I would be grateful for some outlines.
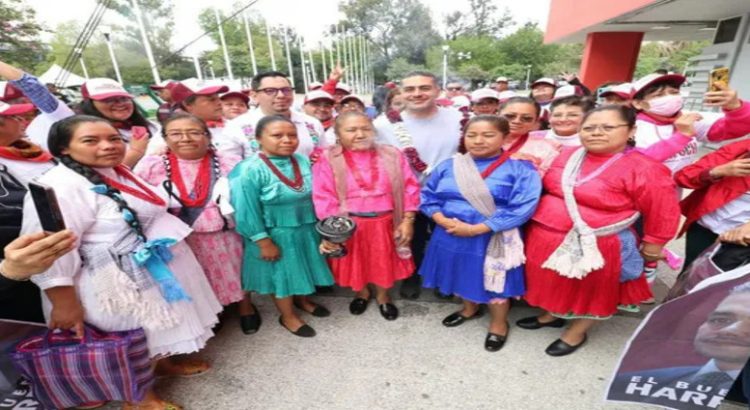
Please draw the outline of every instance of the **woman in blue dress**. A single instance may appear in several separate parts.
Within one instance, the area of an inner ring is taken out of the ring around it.
[[[511,159],[510,152],[504,152],[502,146],[509,129],[508,121],[498,116],[480,115],[469,121],[464,134],[464,142],[467,153],[445,161],[436,167],[422,191],[420,210],[437,224],[419,272],[426,288],[437,288],[442,294],[452,294],[463,298],[463,309],[450,315],[442,321],[445,326],[454,327],[482,315],[479,304],[488,304],[491,317],[489,328],[484,349],[495,352],[504,346],[508,332],[507,316],[509,308],[509,299],[522,297],[525,292],[523,265],[523,243],[518,229],[533,215],[541,193],[540,176],[531,163],[523,160]]]

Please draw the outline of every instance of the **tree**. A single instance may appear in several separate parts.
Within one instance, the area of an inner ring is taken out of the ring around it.
[[[502,15],[498,15],[498,7],[494,3],[484,0],[468,0],[470,9],[469,13],[464,13],[460,11],[456,11],[444,17],[444,22],[446,26],[446,40],[455,40],[460,36],[486,36],[499,38],[503,29],[513,25],[513,20],[509,10],[506,7]]]
[[[398,80],[402,79],[405,75],[413,71],[420,71],[425,70],[425,67],[421,65],[416,65],[411,63],[404,58],[397,58],[392,61],[387,70],[386,75],[387,79],[394,79]]]
[[[0,4],[0,52],[2,52],[2,59],[6,62],[32,72],[36,65],[44,61],[45,49],[40,42],[39,35],[42,29],[35,19],[35,11],[27,6],[20,0],[3,0]]]
[[[680,41],[678,42],[649,42],[642,45],[639,55],[635,73],[635,78],[639,78],[656,70],[661,68],[677,72],[683,72],[688,62],[688,59],[701,53],[702,49],[710,44],[706,41]]]

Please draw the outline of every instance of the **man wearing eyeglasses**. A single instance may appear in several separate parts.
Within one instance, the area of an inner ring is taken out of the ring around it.
[[[296,126],[300,144],[296,152],[306,156],[311,155],[315,149],[327,146],[324,128],[319,120],[306,114],[291,110],[294,99],[294,90],[285,74],[277,71],[261,72],[253,78],[251,96],[259,104],[256,108],[228,122],[224,130],[222,138],[226,146],[232,146],[232,152],[246,158],[251,156],[260,150],[255,135],[255,129],[258,123],[263,117],[271,115],[280,115],[289,118]]]
[[[451,157],[457,152],[461,133],[461,121],[463,116],[457,109],[440,107],[436,104],[440,91],[436,76],[430,72],[417,71],[406,75],[401,84],[402,95],[405,102],[405,109],[401,114],[403,120],[402,124],[393,124],[384,116],[375,121],[378,142],[392,145],[402,149],[412,146],[416,149],[420,159],[429,166],[426,171],[418,174],[422,183],[426,180],[427,174],[441,162]],[[412,253],[418,268],[423,258],[426,245],[430,234],[432,221],[424,215],[418,213],[414,226],[414,237],[412,243]],[[415,299],[419,297],[421,284],[419,276],[414,275],[402,283],[401,292],[402,297]],[[402,127],[406,130],[406,135],[397,136],[394,129]]]
[[[451,99],[454,97],[466,95],[466,91],[462,83],[455,81],[447,83],[445,91],[445,98]]]

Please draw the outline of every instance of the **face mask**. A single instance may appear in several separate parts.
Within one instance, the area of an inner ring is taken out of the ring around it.
[[[683,99],[681,95],[668,95],[654,98],[648,102],[650,107],[647,112],[662,116],[669,117],[673,116],[681,110],[683,106]]]

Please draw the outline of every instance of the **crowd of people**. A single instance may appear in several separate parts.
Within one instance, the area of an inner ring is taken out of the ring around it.
[[[1,318],[45,322],[53,329],[73,329],[80,337],[85,323],[106,332],[143,328],[157,375],[197,375],[211,367],[198,353],[218,329],[224,307],[237,303],[242,332],[253,335],[263,324],[252,298],[270,296],[279,312],[278,324],[299,338],[317,335],[305,316],[329,317],[331,313],[314,295],[335,284],[355,292],[348,311],[361,316],[373,299],[385,321],[399,318],[391,290],[399,283],[402,296],[417,299],[422,288],[434,289],[439,296],[460,298],[464,305],[441,322],[451,328],[488,314],[490,318],[484,346],[490,353],[501,350],[509,337],[511,301],[523,299],[540,313],[515,322],[521,329],[560,328],[562,334],[544,350],[551,356],[570,355],[586,343],[590,328],[623,310],[632,311],[653,300],[654,266],[666,257],[665,246],[679,234],[687,233],[686,265],[716,240],[739,246],[750,245],[750,142],[741,139],[699,159],[699,147],[706,142],[735,140],[750,133],[750,104],[726,87],[705,94],[704,105],[722,109],[718,114],[683,112],[682,75],[654,73],[630,83],[611,83],[594,94],[572,75],[562,87],[553,77],[534,81],[527,96],[508,90],[508,78],[501,77],[488,88],[467,91],[461,82],[450,82],[444,91],[433,73],[416,71],[378,88],[372,107],[340,80],[346,72],[337,66],[325,84],[312,84],[300,106],[295,106],[295,90],[284,73],[272,71],[255,75],[247,92],[196,80],[170,81],[152,86],[164,102],[154,122],[144,116],[123,86],[110,78],[90,79],[83,86],[81,103],[70,108],[30,74],[0,61],[0,74],[16,92],[0,101],[0,151],[4,258],[0,267],[0,312]],[[26,191],[32,181],[54,188],[67,228],[59,233],[42,233],[40,219]],[[316,226],[331,217],[348,217],[357,228],[344,244],[321,237]],[[125,403],[124,409],[179,409],[150,391],[142,403]],[[696,190],[681,202],[681,188]],[[680,214],[688,218],[680,230]]]

